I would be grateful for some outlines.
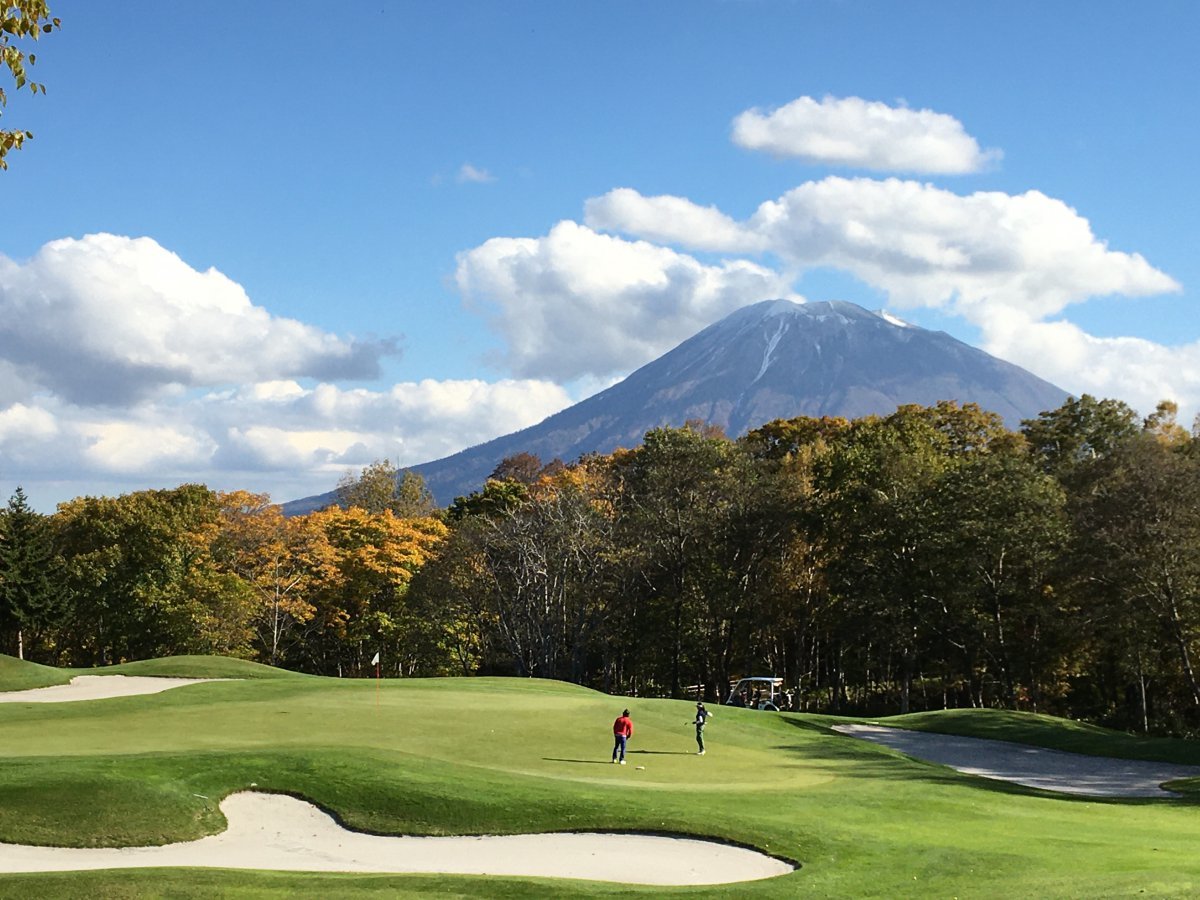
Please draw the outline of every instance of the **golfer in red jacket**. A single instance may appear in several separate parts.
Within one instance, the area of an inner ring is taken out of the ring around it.
[[[619,764],[626,765],[625,756],[627,742],[634,732],[629,710],[625,709],[620,717],[615,720],[613,725],[614,741],[614,746],[611,763],[617,763],[619,754]]]

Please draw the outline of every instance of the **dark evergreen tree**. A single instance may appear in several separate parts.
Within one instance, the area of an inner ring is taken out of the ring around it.
[[[53,535],[48,518],[31,509],[22,488],[18,487],[0,516],[0,628],[4,630],[5,642],[24,660],[27,645],[35,643],[56,623],[64,608],[62,584],[62,563],[55,551]]]

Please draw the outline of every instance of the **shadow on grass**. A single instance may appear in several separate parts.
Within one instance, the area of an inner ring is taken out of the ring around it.
[[[669,751],[651,750],[635,749],[626,751],[628,755],[640,754],[653,755],[695,755],[691,752],[687,751]]]
[[[627,750],[626,756],[643,755],[683,755],[690,756],[695,754],[684,751],[670,751],[637,749],[638,750]],[[543,757],[543,761],[583,764],[611,764],[611,762],[601,759],[579,759],[563,758]]]
[[[924,760],[883,745],[830,731],[826,727],[803,721],[785,720],[807,733],[802,743],[777,745],[775,749],[801,757],[807,762],[832,768],[840,779],[877,779],[919,781],[929,784],[981,790],[992,793],[1049,799],[1075,803],[1095,803],[1124,806],[1161,805],[1165,800],[1173,805],[1196,804],[1200,801],[1186,796],[1179,798],[1157,798],[1115,797],[1074,794],[1031,787],[1014,782],[960,772],[949,766]]]

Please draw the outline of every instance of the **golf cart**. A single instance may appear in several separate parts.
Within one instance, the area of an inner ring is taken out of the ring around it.
[[[734,683],[724,705],[770,711],[779,711],[785,704],[782,688],[783,678],[773,677],[753,677],[743,678]]]

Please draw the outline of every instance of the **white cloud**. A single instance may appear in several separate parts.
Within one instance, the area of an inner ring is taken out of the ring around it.
[[[79,433],[86,436],[85,448],[80,462],[86,467],[115,474],[138,475],[148,472],[194,470],[204,467],[216,449],[215,442],[201,430],[186,422],[170,425],[136,421],[91,419],[77,424]]]
[[[765,112],[756,108],[740,113],[733,122],[733,141],[744,148],[767,151],[777,156],[796,157],[813,163],[886,171],[925,173],[961,174],[979,171],[1002,155],[998,150],[983,151],[955,117],[927,109],[916,110],[863,100],[856,97],[815,99],[803,96],[779,108]]]
[[[494,328],[504,339],[503,361],[515,375],[567,381],[588,376],[599,377],[627,371],[648,362],[707,325],[743,305],[763,299],[792,295],[786,278],[769,269],[742,260],[707,266],[691,257],[643,241],[631,242],[596,232],[575,222],[563,221],[542,238],[495,238],[458,256],[456,280],[460,292],[469,305],[489,315]]]
[[[28,406],[19,402],[0,410],[0,447],[6,443],[24,439],[38,442],[51,440],[58,436],[59,429],[55,417],[45,409],[35,406]]]
[[[886,294],[889,304],[902,308],[926,307],[963,317],[979,329],[985,349],[1071,391],[1122,398],[1145,413],[1163,398],[1175,399],[1188,417],[1200,408],[1200,343],[1173,348],[1136,338],[1098,338],[1065,321],[1046,321],[1091,298],[1106,295],[1145,297],[1181,290],[1179,284],[1138,254],[1114,250],[1094,235],[1089,222],[1067,204],[1034,190],[1018,195],[987,191],[962,195],[911,180],[830,177],[800,185],[740,222],[679,197],[644,197],[628,189],[588,202],[596,224],[636,236],[668,241],[680,247],[733,252],[753,247],[773,252],[793,271],[829,266],[849,273]]]
[[[52,242],[25,264],[0,256],[0,484],[52,485],[56,497],[200,481],[217,488],[267,490],[281,500],[331,489],[344,471],[384,457],[408,466],[429,461],[540,421],[572,402],[565,388],[542,380],[411,382],[373,390],[341,388],[333,378],[376,376],[378,357],[387,347],[344,340],[298,321],[278,317],[253,304],[240,286],[216,270],[196,271],[152,240],[95,235]]]
[[[460,168],[457,175],[457,181],[460,183],[490,183],[496,180],[494,176],[486,169],[478,168],[469,163],[464,163]]]
[[[1077,395],[1084,393],[1122,399],[1144,415],[1151,413],[1161,399],[1175,400],[1180,406],[1180,423],[1187,427],[1200,409],[1200,341],[1172,347],[1134,337],[1096,337],[1067,321],[1044,322],[1016,314],[991,316],[984,327],[984,350],[1023,367]]]
[[[250,386],[232,393],[206,396],[191,409],[219,442],[219,465],[224,468],[266,472],[295,467],[331,481],[317,490],[328,490],[347,466],[360,466],[384,457],[408,466],[430,461],[536,423],[572,402],[564,388],[547,382],[506,380],[494,383],[478,380],[436,381],[398,383],[384,390],[348,389],[325,383],[310,389]]]
[[[680,246],[733,251],[749,245],[765,247],[797,268],[827,266],[847,271],[883,292],[898,306],[947,308],[983,325],[992,306],[1040,318],[1061,312],[1067,305],[1100,295],[1144,296],[1179,290],[1179,284],[1138,255],[1113,250],[1093,235],[1089,222],[1064,203],[1034,190],[1016,196],[993,191],[962,195],[910,180],[830,177],[800,185],[777,200],[764,202],[747,221],[727,223],[728,243],[723,248],[709,232],[695,245],[688,229],[678,228],[670,237]],[[662,206],[663,198],[641,198],[633,192],[618,206],[606,206],[608,226],[640,237],[647,218],[643,206]],[[691,205],[704,216],[720,215],[716,210]],[[674,206],[684,210],[690,201],[670,197]],[[655,232],[661,237],[668,229],[659,226]]]
[[[632,189],[619,187],[600,197],[588,199],[585,205],[585,221],[588,226],[600,230],[625,231],[657,243],[684,244],[698,250],[716,250],[724,252],[756,252],[765,248],[765,238],[747,230],[734,220],[714,207],[702,207],[686,199],[667,195],[647,197]]]
[[[47,389],[68,400],[83,403],[127,404],[151,396],[168,387],[199,387],[298,376],[329,378],[377,376],[379,355],[391,351],[390,345],[342,339],[295,320],[275,316],[252,303],[242,287],[215,269],[199,272],[151,239],[99,234],[47,243],[31,260],[21,264],[0,255],[0,364],[14,371],[26,385],[24,400],[34,388]]]
[[[6,483],[56,479],[70,494],[95,493],[99,484],[126,490],[191,481],[204,482],[215,488],[267,490],[280,500],[331,490],[344,472],[384,457],[405,466],[429,461],[533,424],[569,405],[572,399],[561,386],[542,381],[427,381],[396,384],[383,390],[345,389],[326,383],[308,389],[294,382],[259,383],[229,390],[159,397],[128,410],[81,407],[47,396],[35,404],[15,403],[0,409],[0,478]]]
[[[1089,223],[1068,205],[1034,190],[1015,196],[997,192],[980,192],[965,196],[912,181],[829,178],[793,189],[778,201],[761,205],[749,227],[765,235],[779,254],[799,264],[835,266],[850,272],[905,306],[951,306],[973,321],[981,322],[989,306],[996,305],[1040,317],[1058,313],[1068,305],[1098,295],[1146,296],[1180,289],[1177,283],[1138,255],[1112,250],[1093,235]]]

